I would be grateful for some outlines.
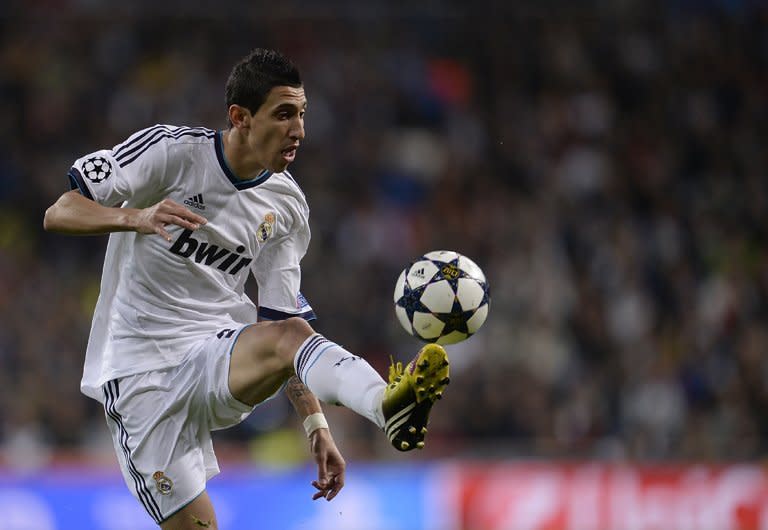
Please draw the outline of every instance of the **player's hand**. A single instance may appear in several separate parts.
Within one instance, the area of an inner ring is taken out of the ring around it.
[[[157,233],[168,241],[171,241],[171,235],[165,230],[165,226],[170,224],[191,230],[196,230],[207,222],[205,218],[193,212],[187,208],[169,199],[165,199],[152,206],[137,211],[134,217],[133,222],[135,231],[145,234]]]
[[[313,501],[323,497],[328,501],[332,500],[344,486],[344,477],[346,464],[337,447],[328,429],[320,428],[313,432],[310,439],[312,454],[318,466],[318,479],[311,483],[318,491],[313,496]]]

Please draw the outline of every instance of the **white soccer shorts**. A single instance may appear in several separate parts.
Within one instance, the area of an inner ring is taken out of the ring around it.
[[[221,331],[202,341],[192,349],[182,364],[174,367],[120,378],[103,385],[105,413],[125,483],[156,523],[160,524],[192,501],[205,490],[207,480],[220,472],[213,449],[211,431],[236,425],[250,414],[254,408],[235,399],[229,390],[228,377],[232,349],[239,334],[245,327]]]

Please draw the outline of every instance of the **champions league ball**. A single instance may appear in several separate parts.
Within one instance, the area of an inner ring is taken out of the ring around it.
[[[396,283],[394,294],[395,311],[399,321],[408,333],[426,342],[442,344],[452,344],[465,340],[479,329],[485,321],[489,310],[490,295],[486,278],[480,267],[467,257],[452,251],[434,251],[421,256],[402,271]]]

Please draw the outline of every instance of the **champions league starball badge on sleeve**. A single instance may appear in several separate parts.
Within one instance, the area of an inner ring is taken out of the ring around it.
[[[112,165],[108,159],[100,156],[95,156],[87,159],[82,165],[84,177],[94,183],[98,183],[102,182],[111,176],[112,172]]]

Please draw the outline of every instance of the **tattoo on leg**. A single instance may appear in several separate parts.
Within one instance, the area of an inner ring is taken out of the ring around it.
[[[289,398],[303,398],[308,390],[306,386],[300,381],[298,377],[294,375],[289,378],[286,385],[285,391]]]
[[[205,528],[210,528],[211,524],[211,521],[204,521],[196,517],[196,516],[192,515],[191,517],[193,521],[193,523],[197,525],[198,526]]]

